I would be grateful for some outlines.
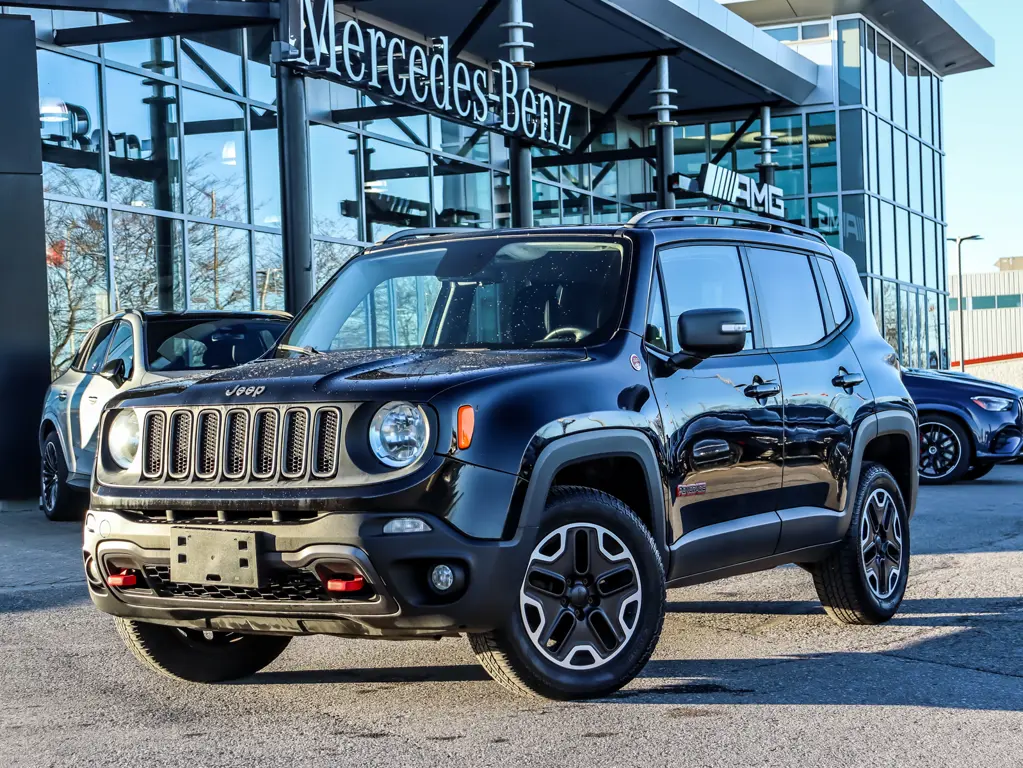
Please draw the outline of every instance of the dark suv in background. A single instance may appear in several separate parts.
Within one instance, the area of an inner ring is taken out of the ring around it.
[[[666,589],[796,563],[809,570],[827,613],[841,624],[875,624],[893,617],[905,593],[910,561],[910,523],[917,492],[916,413],[901,379],[895,352],[879,335],[852,261],[810,230],[754,216],[690,211],[645,212],[624,226],[397,234],[350,261],[307,306],[266,359],[189,383],[171,382],[127,393],[104,412],[83,553],[90,592],[97,607],[115,616],[123,640],[146,665],[177,678],[210,683],[250,675],[277,658],[292,636],[316,633],[401,640],[466,634],[486,671],[509,689],[557,698],[603,697],[641,671],[661,633]]]

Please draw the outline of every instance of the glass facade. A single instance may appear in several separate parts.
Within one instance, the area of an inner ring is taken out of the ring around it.
[[[38,46],[41,140],[43,149],[53,374],[65,369],[89,327],[115,309],[283,309],[284,303],[280,171],[275,84],[269,64],[270,35],[261,29],[227,31],[63,49],[41,39]],[[774,112],[777,182],[784,192],[786,219],[816,228],[856,259],[882,329],[910,366],[947,362],[941,126],[941,80],[905,50],[856,16],[773,31],[794,45],[833,45],[836,102]],[[362,247],[402,228],[427,226],[500,227],[511,225],[508,150],[503,136],[396,106],[324,79],[307,78],[314,278],[320,286]],[[617,223],[654,204],[652,159],[545,166],[550,150],[534,149],[533,212],[535,225]],[[694,177],[710,159],[741,173],[757,176],[759,120],[733,142],[745,113],[675,127],[676,171]],[[577,142],[591,135],[587,153],[650,146],[652,138],[643,122],[630,123],[575,104],[568,133]],[[403,302],[383,296],[373,309],[384,313],[366,328],[397,338]],[[55,24],[51,11],[32,11],[42,35]],[[102,14],[82,13],[81,24],[122,22]],[[377,109],[372,120],[352,112],[360,107]],[[707,205],[706,199],[679,199],[679,206]]]

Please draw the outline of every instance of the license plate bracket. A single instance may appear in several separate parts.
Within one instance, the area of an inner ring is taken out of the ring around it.
[[[260,586],[256,533],[177,527],[171,527],[171,555],[170,576],[171,582],[255,588]]]

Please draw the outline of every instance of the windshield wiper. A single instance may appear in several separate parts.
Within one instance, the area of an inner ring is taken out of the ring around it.
[[[285,351],[298,353],[304,356],[310,356],[324,354],[320,351],[311,346],[297,346],[285,344],[278,344],[278,348]]]

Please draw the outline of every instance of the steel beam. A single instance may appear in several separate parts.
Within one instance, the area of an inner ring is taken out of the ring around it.
[[[654,147],[635,147],[593,152],[574,155],[556,155],[533,157],[533,168],[555,167],[585,163],[597,164],[602,163],[640,159],[653,159],[656,153]]]
[[[423,110],[399,104],[332,110],[331,120],[336,123],[352,123],[360,121],[366,121],[401,118],[423,114]]]
[[[500,4],[501,0],[485,0],[473,18],[451,45],[449,51],[449,55],[452,59],[456,59],[461,53],[479,30]]]
[[[277,0],[239,2],[235,0],[4,0],[3,5],[10,8],[38,8],[42,6],[48,9],[75,11],[91,11],[112,14],[194,14],[236,19],[243,24],[250,24],[259,21],[275,21],[281,17],[280,5]]]
[[[554,60],[536,63],[533,69],[544,70],[582,66],[588,66],[651,58],[661,55],[677,55],[683,49],[677,48],[643,51],[568,59]]]
[[[650,58],[633,79],[619,95],[604,114],[599,117],[589,132],[571,154],[577,156],[583,153],[597,137],[605,131],[607,126],[615,117],[625,103],[632,96],[655,67],[657,62],[657,58]],[[649,114],[644,117],[649,118]]]
[[[714,156],[711,160],[711,164],[719,164],[724,158],[735,146],[747,132],[759,116],[759,109],[755,109],[735,133],[730,138],[726,143]]]
[[[54,30],[54,43],[63,46],[75,46],[117,42],[187,34],[261,24],[275,23],[271,19],[253,20],[194,14],[177,16],[156,16],[148,15],[129,22],[108,24],[86,27],[78,27]]]

